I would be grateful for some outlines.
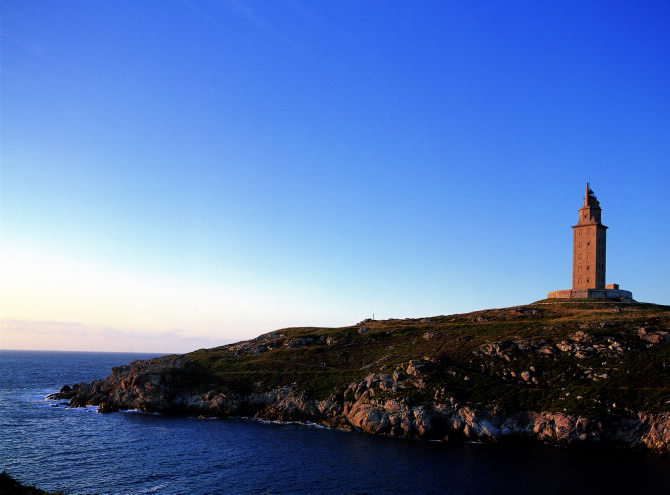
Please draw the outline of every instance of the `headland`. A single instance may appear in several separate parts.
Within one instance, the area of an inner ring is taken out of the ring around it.
[[[105,379],[65,387],[51,398],[68,401],[71,406],[98,405],[100,412],[131,410],[177,415],[216,417],[244,416],[280,421],[300,421],[375,434],[452,441],[471,440],[502,443],[532,441],[571,446],[608,446],[670,454],[670,306],[601,300],[545,300],[526,305],[461,314],[413,319],[368,320],[343,328],[294,328],[277,330],[243,342],[185,354],[166,356],[118,367]]]

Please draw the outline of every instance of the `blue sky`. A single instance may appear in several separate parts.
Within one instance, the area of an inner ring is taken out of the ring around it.
[[[548,291],[571,287],[571,233],[588,179],[601,202],[608,231],[608,283],[619,283],[639,300],[670,305],[667,194],[670,133],[670,4],[663,1],[462,2],[338,1],[7,1],[2,7],[1,247],[3,268],[0,347],[183,352],[252,337],[277,328],[306,325],[343,326],[371,317],[417,317],[523,304],[544,298]]]

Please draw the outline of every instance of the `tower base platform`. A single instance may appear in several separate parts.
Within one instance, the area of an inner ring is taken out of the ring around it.
[[[632,296],[632,292],[618,289],[569,289],[567,290],[557,290],[548,293],[547,298],[550,299],[618,299],[624,302],[636,302]]]

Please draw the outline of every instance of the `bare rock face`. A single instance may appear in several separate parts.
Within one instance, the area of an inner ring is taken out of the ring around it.
[[[324,400],[312,400],[294,386],[279,387],[263,393],[237,394],[223,394],[219,392],[198,392],[185,387],[184,378],[140,364],[115,368],[111,376],[105,379],[64,388],[49,398],[60,399],[69,398],[72,406],[98,405],[100,413],[127,410],[222,417],[233,416],[248,416],[281,421],[303,421],[374,434],[444,440],[462,439],[492,442],[504,442],[512,439],[531,440],[560,445],[602,445],[644,448],[661,453],[670,453],[670,414],[639,414],[637,418],[612,420],[610,424],[568,414],[532,411],[509,413],[499,407],[459,403],[453,399],[416,404],[392,397],[393,391],[422,385],[421,370],[427,363],[413,360],[407,364],[403,372],[369,374],[363,381],[349,385],[352,400],[338,400],[334,397]]]
[[[80,385],[76,384],[71,387],[68,385],[64,385],[58,393],[50,394],[47,397],[47,399],[56,400],[64,400],[62,399],[68,400],[72,399],[76,394]]]
[[[642,436],[642,440],[647,447],[651,450],[658,453],[670,453],[670,414],[665,413],[663,414],[640,414],[640,420],[641,424],[648,428],[647,432]]]
[[[590,334],[581,330],[571,335],[570,334],[570,339],[576,342],[591,343],[594,339],[593,335]]]
[[[644,449],[659,453],[670,453],[670,415],[641,415],[638,420],[614,420],[611,424],[562,413],[538,412],[525,412],[509,414],[496,408],[477,407],[472,405],[460,407],[455,403],[423,405],[414,407],[394,401],[372,403],[364,398],[343,410],[348,423],[355,428],[368,433],[445,440],[464,439],[491,442],[503,442],[511,440],[527,440],[559,445],[597,445]]]

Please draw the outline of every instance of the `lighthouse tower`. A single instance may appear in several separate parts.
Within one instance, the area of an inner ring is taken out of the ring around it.
[[[573,226],[573,256],[572,289],[553,291],[548,294],[548,299],[614,299],[627,302],[634,302],[631,291],[621,290],[617,284],[606,285],[606,231],[608,227],[602,224],[600,203],[591,188],[588,182],[583,205],[579,210],[579,216],[578,223]]]
[[[600,203],[587,182],[584,205],[579,211],[579,221],[573,228],[573,269],[572,286],[573,290],[584,289],[605,289],[606,271],[606,231],[607,227],[602,224]]]

